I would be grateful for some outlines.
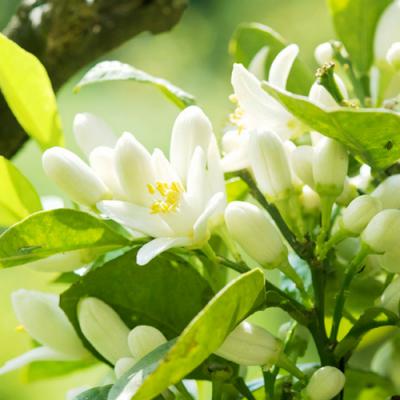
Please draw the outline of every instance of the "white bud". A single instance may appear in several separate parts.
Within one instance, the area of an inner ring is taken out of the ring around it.
[[[102,200],[106,199],[109,195],[107,188],[88,165],[84,162],[76,155],[70,151],[59,147],[54,147],[45,151],[42,157],[42,162],[44,171],[72,200],[82,205],[91,206]]]
[[[130,357],[126,357],[119,359],[116,363],[114,369],[115,374],[117,379],[121,378],[129,369],[135,365],[136,361],[134,358]]]
[[[114,364],[121,358],[128,357],[131,355],[128,345],[128,339],[129,329],[114,310],[104,302],[94,297],[88,297],[80,301],[78,305],[78,318],[81,330],[86,338],[91,344],[105,359]]]
[[[389,209],[387,210],[383,210],[373,217],[361,235],[362,240],[374,253],[383,253],[392,250],[399,243],[400,233],[400,210]]]
[[[274,268],[280,266],[287,258],[287,250],[285,246],[278,230],[270,218],[261,210],[256,206],[246,202],[235,201],[229,203],[225,211],[225,219],[229,233],[234,238],[247,254],[265,268]]]
[[[389,177],[376,187],[376,189],[370,195],[377,198],[382,202],[382,208],[386,209],[393,208],[393,209],[400,208],[400,174],[396,174],[398,175],[393,175]]]
[[[320,212],[321,204],[320,198],[318,194],[308,186],[304,186],[302,189],[302,192],[300,196],[300,201],[304,211],[307,214],[317,214]]]
[[[381,209],[381,205],[380,200],[368,195],[363,195],[355,198],[343,212],[341,219],[341,224],[344,229],[354,235],[360,234],[366,227],[370,221]]]
[[[332,399],[343,390],[345,382],[345,377],[343,373],[338,369],[329,365],[324,367],[320,368],[312,375],[308,384],[305,389],[305,392],[309,400],[330,400]]]
[[[87,357],[88,353],[82,344],[72,325],[63,311],[59,306],[59,296],[56,295],[20,289],[12,294],[12,303],[17,318],[32,338],[43,345],[48,347],[73,359],[81,359]]]
[[[136,327],[130,331],[128,338],[128,344],[131,353],[136,361],[140,360],[158,347],[167,342],[167,340],[163,334],[157,329],[151,326],[142,325]]]
[[[114,147],[117,139],[112,130],[103,120],[92,114],[88,113],[80,113],[75,116],[73,123],[73,130],[77,144],[87,157],[96,147],[101,146]]]
[[[282,352],[282,345],[280,341],[262,327],[245,322],[243,322],[230,333],[215,354],[228,360],[244,366],[262,366],[269,367],[277,363]]]
[[[397,70],[399,70],[400,68],[400,42],[396,42],[391,45],[386,55],[386,58],[387,62]]]
[[[313,173],[315,184],[315,188],[318,193],[323,196],[329,196],[336,197],[340,195],[343,190],[348,168],[348,155],[344,146],[335,140],[328,138],[323,138],[318,143],[314,150],[313,167]]]
[[[343,189],[339,196],[336,198],[335,202],[342,207],[345,207],[349,205],[358,195],[357,187],[356,187],[352,181],[350,181],[348,177],[346,177],[344,183]]]
[[[382,14],[379,20],[375,31],[374,46],[375,59],[379,61],[385,60],[388,51],[393,42],[397,42],[400,41],[400,25],[397,23],[400,19],[400,2],[396,0],[389,5]]]
[[[380,305],[385,308],[397,314],[399,313],[400,293],[400,277],[396,277],[388,286],[385,290],[381,296],[380,301]]]
[[[393,248],[381,255],[374,255],[374,260],[379,266],[381,268],[391,273],[400,273],[400,247],[398,246],[394,246]]]
[[[325,42],[320,44],[316,47],[314,52],[314,56],[316,60],[319,65],[322,65],[328,62],[332,61],[334,54],[333,49],[331,43],[327,42]]]
[[[260,80],[264,80],[265,78],[266,66],[266,62],[269,52],[270,48],[268,46],[264,46],[256,53],[250,62],[248,67],[248,71],[250,72]]]
[[[187,174],[195,150],[199,145],[207,155],[208,149],[212,135],[212,125],[208,118],[200,108],[196,106],[190,106],[183,110],[178,116],[174,124],[172,132],[170,151],[170,160],[172,165],[178,173],[183,183],[186,183]]]
[[[290,155],[290,160],[295,174],[299,177],[302,182],[312,188],[314,187],[313,168],[313,155],[314,151],[312,146],[305,145],[294,148]]]
[[[277,135],[271,132],[253,132],[250,137],[249,152],[251,165],[258,185],[263,193],[271,197],[271,199],[276,200],[287,198],[293,189],[291,173],[289,164],[283,143]]]

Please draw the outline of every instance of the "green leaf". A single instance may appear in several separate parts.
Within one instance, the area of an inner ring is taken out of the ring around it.
[[[329,7],[332,15],[335,28],[340,40],[343,42],[350,55],[350,57],[358,71],[362,75],[367,75],[373,62],[373,50],[374,36],[377,24],[381,15],[385,9],[394,0],[328,0]]]
[[[162,93],[179,107],[184,108],[195,103],[195,100],[193,96],[172,84],[166,80],[151,75],[143,71],[126,64],[116,61],[105,61],[96,65],[88,71],[74,89],[76,93],[83,87],[94,83],[111,81],[126,80],[150,84],[158,88]]]
[[[96,387],[88,390],[80,394],[73,399],[75,400],[106,400],[108,399],[108,395],[112,386],[113,385],[105,385],[107,386]]]
[[[238,277],[221,290],[189,324],[155,371],[146,379],[141,387],[132,398],[136,400],[147,400],[153,398],[171,385],[176,383],[197,367],[212,353],[217,350],[232,329],[263,303],[264,299],[264,275],[261,270],[255,269]]]
[[[0,53],[1,57],[0,70],[0,88],[9,106],[16,118],[27,134],[36,140],[42,149],[63,144],[64,140],[55,95],[52,88],[50,80],[44,67],[37,58],[0,33]]]
[[[331,111],[327,111],[312,103],[308,98],[290,93],[272,86],[265,82],[263,84],[264,89],[286,107],[293,115],[306,124],[313,130],[317,131],[342,143],[360,159],[371,166],[377,168],[385,168],[397,161],[400,157],[400,114],[384,109],[359,109],[341,108]]]
[[[128,245],[130,241],[113,230],[104,222],[88,213],[71,209],[55,209],[57,210],[44,211],[33,214],[27,218],[9,228],[0,237],[0,267],[9,267],[23,264],[59,253],[75,250],[85,249],[96,254],[101,253]]]
[[[274,59],[279,52],[289,44],[282,36],[269,27],[258,23],[244,23],[239,25],[234,33],[229,46],[230,53],[236,62],[241,63],[247,68],[253,58],[261,48],[268,47],[268,51],[265,68],[265,77],[268,77],[268,73],[271,65]],[[298,57],[294,64],[288,80],[288,89],[296,93],[303,94],[308,94],[310,88],[314,79],[312,74],[308,67]]]
[[[34,212],[38,211],[42,209],[40,198],[32,185],[24,175],[9,161],[5,158],[0,156],[0,180],[1,184],[0,201],[0,226],[9,226],[19,221]]]
[[[80,299],[87,296],[97,297],[111,306],[120,316],[130,329],[138,325],[149,325],[157,327],[169,340],[178,336],[195,315],[207,304],[213,293],[205,279],[193,268],[182,259],[171,255],[164,254],[158,257],[145,266],[137,266],[136,261],[137,250],[133,250],[103,265],[102,267],[88,273],[61,295],[60,304],[90,350],[100,359],[103,359],[88,343],[80,331],[77,315],[77,306]]]
[[[243,200],[246,198],[249,190],[247,185],[243,180],[238,177],[237,177],[229,179],[226,183],[226,190],[228,201]]]

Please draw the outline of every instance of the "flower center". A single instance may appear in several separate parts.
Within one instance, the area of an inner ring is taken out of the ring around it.
[[[155,201],[151,204],[150,209],[151,214],[168,213],[176,211],[179,206],[180,202],[181,195],[184,190],[182,186],[179,182],[174,181],[169,183],[157,181],[155,185],[149,184],[147,186],[149,193],[158,197]]]
[[[239,134],[243,131],[245,127],[243,123],[244,110],[238,105],[238,103],[237,99],[235,95],[230,95],[229,99],[232,103],[236,105],[234,112],[229,115],[229,118],[230,122],[238,128],[238,132]]]

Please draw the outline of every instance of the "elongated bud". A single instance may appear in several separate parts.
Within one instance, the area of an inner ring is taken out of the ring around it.
[[[381,201],[382,208],[386,209],[393,208],[393,209],[400,208],[400,174],[396,174],[398,175],[393,175],[389,177],[376,187],[376,189],[370,195],[377,198]]]
[[[78,305],[78,318],[81,329],[86,338],[91,344],[105,359],[114,364],[121,358],[128,357],[131,355],[128,345],[128,340],[129,330],[116,312],[112,308],[102,301],[93,297],[88,297],[80,301]]]
[[[282,352],[282,345],[280,341],[262,327],[245,322],[243,322],[230,333],[215,354],[240,365],[249,366],[260,366],[269,367],[278,362]]]
[[[46,258],[36,261],[31,262],[23,265],[25,266],[39,272],[68,272],[73,271],[80,268],[91,261],[95,260],[95,254],[92,258],[87,251],[83,250],[75,250],[64,253],[56,254]]]
[[[128,337],[128,345],[131,353],[136,361],[138,361],[154,350],[158,347],[167,342],[167,340],[163,334],[157,329],[151,326],[141,325],[143,326],[138,326],[131,330]]]
[[[250,137],[249,149],[251,164],[257,183],[263,193],[269,196],[273,201],[286,198],[290,195],[293,190],[292,180],[290,168],[286,153],[282,142],[277,135],[271,132],[254,132]]]
[[[325,42],[320,44],[316,47],[314,52],[314,56],[316,60],[319,65],[322,65],[328,62],[332,61],[334,54],[333,49],[331,43],[327,42]]]
[[[314,187],[313,166],[313,155],[314,151],[312,146],[303,145],[295,148],[290,155],[290,160],[295,174],[299,177],[302,182],[312,188]]]
[[[362,233],[361,238],[364,243],[375,253],[383,253],[391,250],[398,244],[400,235],[400,210],[388,209],[390,210],[384,210],[375,215]]]
[[[77,144],[88,158],[90,154],[96,147],[101,146],[113,147],[116,143],[117,139],[112,130],[101,118],[89,113],[77,113],[73,122],[73,130]]]
[[[343,212],[340,223],[342,227],[347,231],[353,235],[357,235],[361,233],[366,227],[370,221],[381,209],[381,204],[379,199],[373,197],[368,195],[363,195],[355,198]]]
[[[315,215],[320,213],[321,205],[321,203],[319,195],[313,190],[308,186],[304,186],[302,189],[302,192],[300,196],[300,200],[304,213],[310,215]]]
[[[400,68],[400,42],[394,42],[390,47],[386,55],[386,58],[387,62],[397,70],[399,70]]]
[[[125,357],[120,359],[116,362],[114,369],[115,374],[117,379],[121,378],[136,362],[135,358],[129,357]]]
[[[346,178],[348,167],[348,155],[346,150],[343,145],[336,141],[329,138],[322,138],[315,148],[313,162],[313,173],[315,184],[315,189],[320,195],[325,196],[336,197],[340,195],[343,190],[345,178]]]
[[[340,195],[336,198],[335,202],[342,207],[345,207],[349,205],[358,195],[357,187],[355,186],[353,182],[350,181],[348,177],[345,178],[343,190]]]
[[[345,382],[345,377],[343,373],[338,369],[334,367],[330,366],[326,366],[319,369],[312,375],[308,384],[305,389],[305,393],[308,400],[330,400],[332,399],[343,390]]]
[[[109,197],[108,191],[106,187],[89,166],[85,163],[76,155],[68,150],[58,147],[54,147],[45,151],[42,157],[43,168],[45,172],[68,196],[72,200],[82,205],[91,206],[95,205],[96,203]]]
[[[212,135],[212,126],[210,121],[201,109],[196,106],[190,106],[183,110],[178,116],[174,124],[172,132],[170,152],[170,160],[172,165],[175,169],[183,182],[186,183],[187,174],[195,149],[199,146],[203,149],[204,153],[208,154],[208,148]]]
[[[36,341],[73,359],[82,359],[89,355],[87,351],[83,346],[72,325],[58,304],[60,297],[56,295],[21,289],[12,294],[12,302],[15,313],[19,321],[30,335]]]
[[[396,277],[388,286],[385,290],[381,296],[380,301],[380,305],[385,308],[399,315],[400,292],[400,277]]]
[[[256,206],[246,202],[235,201],[228,204],[225,213],[225,219],[229,232],[244,250],[247,254],[264,267],[269,268],[274,268],[279,266],[287,260],[287,250],[285,246],[278,230],[269,217]]]
[[[375,32],[374,45],[374,49],[375,57],[378,62],[384,60],[389,49],[393,42],[397,42],[400,41],[400,28],[398,22],[400,19],[400,2],[396,0],[388,6],[382,14],[378,22]]]

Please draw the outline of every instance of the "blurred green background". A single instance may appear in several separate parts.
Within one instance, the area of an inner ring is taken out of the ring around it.
[[[314,68],[313,50],[316,45],[333,37],[332,27],[324,0],[192,0],[180,23],[170,32],[155,36],[144,33],[103,58],[114,59],[129,63],[150,73],[167,79],[196,96],[198,103],[206,112],[213,122],[216,133],[220,134],[230,108],[228,97],[231,92],[230,81],[231,61],[227,49],[229,39],[238,23],[255,21],[269,25],[279,32],[290,41],[300,45],[302,57]],[[167,151],[172,124],[179,110],[153,88],[133,83],[108,83],[86,88],[78,94],[72,94],[72,89],[84,72],[84,70],[71,79],[58,94],[58,99],[68,146],[77,151],[71,131],[72,119],[77,112],[88,111],[102,116],[119,134],[126,130],[133,132],[148,148],[159,147]],[[17,322],[11,310],[10,293],[19,287],[60,292],[64,287],[50,283],[52,276],[35,273],[23,268],[2,270],[0,284],[0,365],[5,361],[20,354],[29,348],[29,339],[26,334],[15,332]],[[0,400],[64,400],[67,389],[78,386],[97,384],[106,372],[100,367],[57,379],[52,379],[45,382],[27,383],[23,370],[0,377]],[[31,141],[23,149],[14,160],[24,173],[34,184],[41,195],[58,193],[42,173],[39,148]],[[0,0],[0,26],[4,28],[19,2],[15,0]],[[283,316],[273,310],[257,317],[262,318],[271,331],[276,331]]]

